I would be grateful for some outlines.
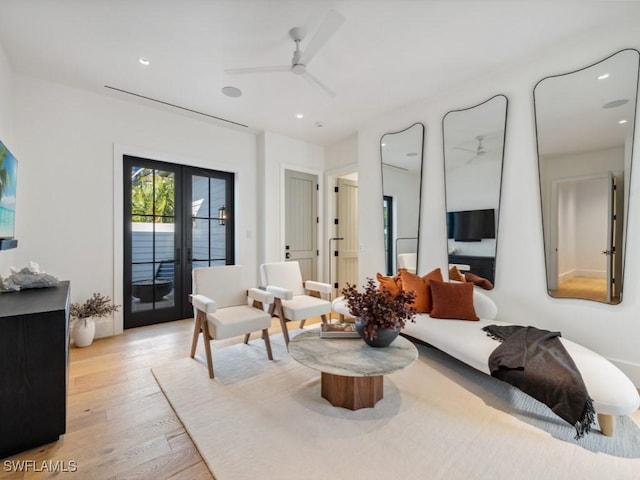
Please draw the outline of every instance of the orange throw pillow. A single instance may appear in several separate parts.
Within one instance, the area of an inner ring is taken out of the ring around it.
[[[398,293],[402,290],[402,284],[399,276],[391,277],[385,276],[377,272],[376,276],[379,283],[379,290],[384,290],[389,291],[392,295],[396,295]]]
[[[465,282],[466,280],[464,275],[460,272],[458,268],[454,264],[449,270],[449,279],[450,281],[454,281]]]
[[[490,290],[494,288],[494,286],[491,281],[483,277],[476,275],[472,273],[468,272],[469,273],[465,273],[465,278],[467,282],[470,282],[486,290]]]
[[[406,271],[401,271],[400,274],[401,282],[403,291],[413,291],[415,295],[413,306],[418,313],[429,313],[432,308],[432,304],[431,293],[429,285],[430,280],[434,279],[439,281],[443,280],[440,268],[438,268],[421,277]]]
[[[473,291],[474,285],[471,283],[448,283],[435,280],[431,280],[430,285],[433,302],[433,307],[430,313],[431,318],[452,319],[479,321],[473,303]]]

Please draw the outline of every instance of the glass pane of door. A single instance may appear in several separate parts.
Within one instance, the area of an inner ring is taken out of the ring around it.
[[[131,263],[132,269],[130,305],[131,312],[150,311],[175,306],[174,293],[175,269],[175,187],[176,181],[174,172],[145,168],[133,164],[131,168],[131,234],[132,252]]]
[[[191,189],[192,193],[192,206],[191,239],[192,262],[194,267],[221,265],[226,265],[229,261],[227,253],[227,237],[230,220],[228,196],[228,179],[208,176],[192,175]]]
[[[391,196],[383,196],[383,228],[384,236],[385,258],[385,262],[387,275],[394,275],[393,262],[393,246],[392,242],[393,234],[392,230],[393,226],[392,211],[393,200]]]
[[[125,230],[124,247],[125,256],[124,269],[124,312],[125,328],[129,328],[173,320],[180,318],[181,299],[176,296],[176,291],[181,288],[181,278],[179,272],[180,235],[179,220],[180,170],[177,166],[134,157],[124,156],[125,187],[124,208]]]

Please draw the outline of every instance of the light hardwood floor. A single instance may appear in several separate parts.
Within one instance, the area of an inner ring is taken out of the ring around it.
[[[213,478],[184,428],[161,391],[151,372],[151,367],[189,356],[193,327],[192,319],[127,330],[123,335],[97,340],[88,348],[71,348],[69,373],[66,434],[57,442],[0,460],[0,479],[43,478],[111,479],[175,479],[196,480]],[[77,472],[52,474],[43,470],[54,461],[68,469],[72,460],[77,466]],[[10,461],[26,460],[36,462],[25,472],[12,471]],[[214,344],[214,366],[216,348],[243,340],[239,338]],[[275,318],[270,332],[281,332]],[[262,342],[257,333],[252,335],[252,341]],[[202,375],[207,375],[206,365],[202,365]],[[201,339],[198,351],[203,351]]]
[[[550,294],[557,298],[580,298],[593,300],[602,302],[606,302],[606,279],[602,278],[584,277],[574,277],[560,284],[558,290],[551,290]]]

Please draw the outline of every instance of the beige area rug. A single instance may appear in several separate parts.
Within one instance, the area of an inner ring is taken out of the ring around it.
[[[619,420],[615,437],[609,439],[595,429],[581,441],[573,441],[574,429],[556,417],[545,406],[506,384],[481,373],[434,349],[418,345],[420,355],[415,365],[384,378],[384,398],[373,408],[354,411],[333,407],[320,396],[320,374],[290,359],[280,334],[272,337],[275,361],[268,362],[261,339],[213,350],[216,379],[210,380],[203,362],[187,358],[153,368],[153,374],[217,480],[262,479],[292,480],[309,479],[405,479],[640,479],[640,413]]]

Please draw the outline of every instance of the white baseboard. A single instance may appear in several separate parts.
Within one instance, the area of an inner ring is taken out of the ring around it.
[[[571,271],[563,272],[558,275],[558,279],[559,283],[569,280],[577,275],[575,270],[569,270]]]
[[[606,278],[606,272],[604,271],[584,269],[574,269],[569,271],[561,273],[559,276],[559,282],[561,283],[576,277],[602,278]]]
[[[96,325],[96,329],[95,338],[100,338],[114,336],[114,323],[113,318],[109,317],[101,318],[95,321]]]
[[[580,276],[594,278],[606,278],[606,271],[593,270],[583,269],[576,269],[575,271],[575,275],[573,276]]]

